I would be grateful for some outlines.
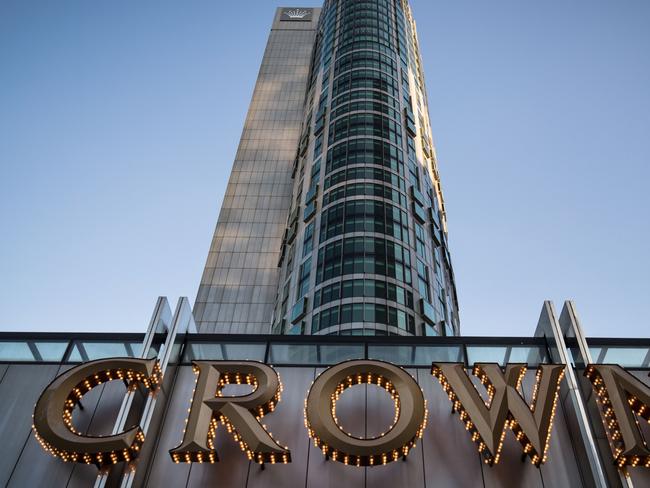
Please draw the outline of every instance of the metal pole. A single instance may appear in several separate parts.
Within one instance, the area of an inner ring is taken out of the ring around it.
[[[150,358],[150,352],[157,334],[166,334],[165,339],[156,356],[163,376],[163,383],[157,392],[148,395],[141,413],[139,425],[145,435],[157,432],[160,422],[162,412],[171,392],[165,391],[171,382],[175,369],[180,361],[179,353],[182,348],[174,346],[180,342],[184,342],[187,333],[197,332],[188,298],[180,297],[173,317],[166,297],[159,297],[156,304],[147,332],[143,341],[140,358]],[[105,488],[109,485],[119,484],[122,488],[129,488],[133,486],[138,474],[137,469],[152,453],[145,447],[138,458],[120,469],[112,469],[100,471],[94,484],[94,488]],[[126,422],[134,407],[134,401],[139,391],[135,388],[130,388],[125,395],[113,429],[113,434],[123,431],[126,426]],[[115,481],[111,478],[120,478]],[[162,405],[157,409],[158,404]]]

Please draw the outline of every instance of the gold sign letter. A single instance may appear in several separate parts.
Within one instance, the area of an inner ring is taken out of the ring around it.
[[[84,394],[103,382],[120,379],[131,382],[129,387],[134,387],[136,383],[143,383],[149,390],[154,391],[160,382],[160,374],[156,359],[111,358],[92,361],[75,367],[58,376],[42,393],[36,404],[33,417],[33,428],[36,438],[47,451],[65,461],[80,462],[96,465],[100,467],[123,461],[129,461],[136,457],[144,440],[144,434],[138,425],[118,434],[99,437],[91,437],[75,431],[72,421],[72,412]]]
[[[273,411],[280,400],[282,386],[278,376],[274,369],[262,363],[251,361],[234,362],[226,361],[195,361],[193,365],[194,372],[198,374],[189,415],[181,445],[169,451],[174,462],[215,462],[219,459],[213,445],[218,421],[222,422],[251,460],[260,463],[290,462],[290,451],[276,442],[258,421],[266,414]],[[254,391],[247,395],[232,397],[222,395],[222,388],[228,384],[246,384],[254,386]]]
[[[486,463],[492,465],[498,463],[502,446],[507,429],[512,430],[535,466],[539,467],[546,459],[559,388],[564,371],[564,365],[539,365],[532,401],[530,407],[520,394],[521,384],[526,371],[526,364],[508,364],[504,373],[498,364],[475,364],[473,372],[487,389],[488,401],[484,401],[469,377],[462,363],[432,363],[432,375],[437,377],[463,422],[484,458]]]
[[[371,466],[386,463],[407,455],[425,428],[427,411],[423,393],[414,379],[404,369],[385,362],[368,360],[354,360],[341,363],[326,370],[317,378],[309,391],[305,409],[305,419],[309,435],[326,456],[330,456],[333,460],[358,466]],[[336,402],[345,389],[358,384],[374,384],[385,389],[389,392],[395,403],[395,421],[389,431],[376,438],[362,439],[350,436],[341,429],[336,418]]]
[[[604,365],[590,364],[585,371],[585,375],[590,381],[598,397],[597,401],[601,407],[601,413],[608,435],[614,458],[620,468],[626,465],[650,467],[650,452],[636,423],[635,414],[650,422],[650,388],[644,384],[637,378],[618,365]]]

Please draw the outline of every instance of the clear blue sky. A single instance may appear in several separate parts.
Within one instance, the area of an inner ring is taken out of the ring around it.
[[[144,331],[157,295],[194,299],[265,44],[276,1],[63,1],[3,0],[0,11],[0,330],[35,330]],[[650,3],[646,0],[447,1],[413,0],[426,76],[432,122],[447,205],[452,256],[456,273],[463,334],[532,335],[543,300],[554,299],[559,312],[564,299],[574,299],[589,336],[648,336],[650,284]],[[299,5],[320,5],[312,0]]]

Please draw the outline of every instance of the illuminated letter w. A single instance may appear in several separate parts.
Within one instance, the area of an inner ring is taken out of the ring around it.
[[[484,401],[468,375],[462,363],[432,363],[432,373],[439,381],[452,402],[454,411],[458,412],[473,440],[484,457],[486,463],[492,465],[498,463],[501,450],[507,429],[511,429],[534,465],[538,467],[545,461],[548,447],[559,387],[564,371],[564,365],[541,365],[538,369],[532,404],[528,405],[520,393],[522,381],[526,372],[526,364],[508,364],[504,373],[498,364],[476,364],[473,371],[487,390],[488,401]]]

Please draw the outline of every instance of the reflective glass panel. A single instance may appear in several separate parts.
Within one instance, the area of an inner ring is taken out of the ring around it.
[[[34,356],[26,342],[0,342],[0,360],[5,361],[33,361],[35,360]]]
[[[42,361],[57,362],[61,361],[69,341],[25,341],[4,341],[0,342],[0,361],[5,361],[9,362],[14,361],[28,361],[32,362],[37,361]]]
[[[269,360],[272,365],[280,364],[314,364],[318,363],[318,353],[316,345],[306,344],[271,344]]]
[[[401,346],[379,345],[369,345],[368,354],[370,359],[376,359],[383,360],[400,365],[406,365],[429,366],[433,361],[446,362],[463,362],[463,358],[462,347],[455,345],[433,346]]]
[[[63,356],[66,350],[68,345],[68,341],[54,342],[46,341],[42,342],[40,341],[33,343],[36,347],[43,361],[54,361],[58,362],[63,360]]]
[[[646,347],[637,348],[627,347],[590,347],[592,359],[596,364],[617,364],[623,367],[633,367],[646,368],[650,367],[650,349]]]
[[[502,366],[508,363],[526,363],[531,367],[547,362],[546,352],[544,348],[539,346],[467,346],[468,365],[472,366],[476,363],[497,363]]]
[[[321,364],[336,364],[343,361],[354,359],[362,359],[364,356],[364,346],[360,344],[358,345],[323,345],[319,346],[320,352],[320,360]]]
[[[415,364],[420,365],[428,365],[433,362],[463,362],[463,355],[461,346],[450,345],[450,346],[433,347],[425,346],[416,346],[415,357]]]
[[[191,343],[188,347],[188,351],[186,355],[185,361],[196,360],[247,360],[264,361],[266,349],[266,343],[251,344],[221,343]]]
[[[272,344],[270,351],[270,363],[274,365],[289,364],[336,364],[346,360],[363,358],[364,353],[364,349],[363,345],[351,345],[347,344],[335,345],[293,344]]]
[[[368,345],[368,359],[374,359],[386,361],[398,365],[410,365],[414,364],[415,356],[415,347],[406,345],[393,346],[379,345]]]
[[[141,349],[141,342],[135,342],[126,341],[118,342],[92,341],[75,341],[73,348],[67,360],[71,362],[83,362],[91,360],[113,357],[137,357]]]

